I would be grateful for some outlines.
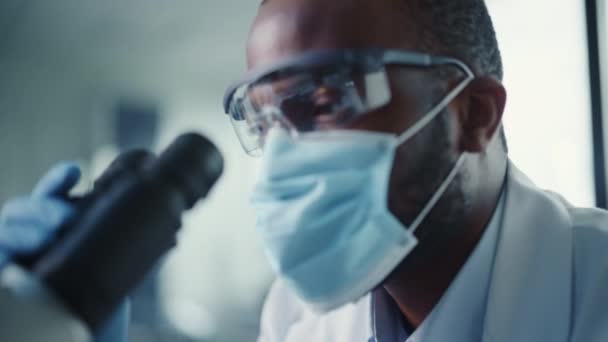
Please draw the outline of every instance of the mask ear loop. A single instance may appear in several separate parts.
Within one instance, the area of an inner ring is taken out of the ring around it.
[[[430,212],[439,200],[458,173],[463,163],[465,158],[465,154],[463,152],[460,156],[451,171],[440,186],[436,191],[431,198],[424,207],[408,228],[413,234],[418,228],[422,222]]]
[[[450,102],[456,98],[468,85],[474,78],[473,73],[467,73],[467,77],[462,82],[446,95],[442,101],[441,101],[435,106],[422,118],[412,126],[404,132],[397,137],[397,146],[401,145],[415,135],[433,120],[444,108],[448,106]]]
[[[416,134],[427,125],[455,98],[456,98],[475,77],[467,66],[459,62],[457,64],[463,68],[467,76],[462,82],[446,95],[444,99],[435,106],[421,119],[399,136],[397,137],[396,146],[400,146]],[[465,153],[462,153],[452,169],[445,179],[424,207],[408,228],[413,234],[419,227],[422,222],[430,212],[445,192],[458,173],[465,159]]]

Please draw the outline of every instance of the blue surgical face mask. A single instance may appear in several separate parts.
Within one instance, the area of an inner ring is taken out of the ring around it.
[[[257,229],[265,244],[267,255],[275,271],[297,294],[308,305],[317,312],[325,312],[356,300],[381,283],[414,248],[418,241],[413,234],[455,177],[463,161],[462,155],[449,174],[411,224],[404,226],[387,208],[389,181],[396,149],[426,126],[466,85],[468,81],[456,88],[440,103],[412,127],[399,136],[389,134],[350,130],[304,133],[294,139],[282,129],[271,129],[266,139],[260,177],[252,196],[252,202],[257,214]]]

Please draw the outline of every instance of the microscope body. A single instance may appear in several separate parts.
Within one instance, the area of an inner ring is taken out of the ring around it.
[[[10,264],[0,271],[0,341],[7,342],[92,342],[92,336],[89,329],[83,321],[72,313],[39,279],[29,272],[15,264]]]
[[[223,160],[217,148],[205,138],[195,133],[181,135],[159,157],[128,153],[118,157],[96,184],[92,192],[74,202],[77,212],[74,218],[59,229],[59,236],[36,255],[14,260],[14,264],[0,270],[0,341],[14,342],[86,342],[101,329],[128,295],[168,250],[175,246],[177,233],[181,226],[181,215],[206,196],[223,171]]]

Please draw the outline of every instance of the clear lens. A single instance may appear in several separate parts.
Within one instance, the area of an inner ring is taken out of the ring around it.
[[[244,150],[249,154],[253,156],[257,156],[261,155],[261,147],[262,145],[260,141],[261,136],[254,134],[248,122],[244,120],[237,120],[231,117],[231,121],[241,144]]]
[[[362,115],[385,105],[390,101],[390,90],[385,70],[368,71],[337,69],[331,70],[310,70],[272,75],[255,83],[242,86],[234,94],[229,110],[234,128],[246,152],[252,155],[260,154],[266,134],[270,128],[278,125],[286,129],[294,136],[301,132],[335,129],[343,127]]]

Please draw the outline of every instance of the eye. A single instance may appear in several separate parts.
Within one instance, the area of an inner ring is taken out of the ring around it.
[[[340,95],[340,91],[334,87],[325,86],[321,86],[312,94],[311,98],[315,105],[320,107],[324,107],[330,105],[334,103],[339,99]]]

